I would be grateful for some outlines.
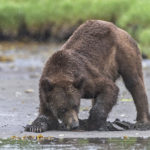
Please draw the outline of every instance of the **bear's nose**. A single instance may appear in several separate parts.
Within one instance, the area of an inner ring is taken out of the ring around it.
[[[79,126],[79,121],[75,121],[75,119],[72,123],[71,128],[74,129],[78,128]]]

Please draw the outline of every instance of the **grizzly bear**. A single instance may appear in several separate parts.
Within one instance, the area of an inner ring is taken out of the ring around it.
[[[79,126],[79,122],[78,115],[81,98],[90,99],[94,99],[92,107],[89,114],[88,123],[88,130],[101,130],[101,128],[105,126],[106,120],[112,108],[116,103],[119,90],[115,83],[115,82],[119,77],[121,75],[127,88],[133,97],[137,112],[137,122],[148,123],[150,119],[149,113],[147,96],[145,90],[143,79],[141,60],[141,55],[136,43],[128,33],[109,22],[98,20],[89,20],[77,28],[77,29],[63,46],[60,51],[58,51],[50,57],[45,66],[41,77],[39,86],[40,104],[39,115],[35,121],[30,125],[27,126],[25,130],[33,132],[45,132],[43,131],[58,129],[59,123],[58,119],[62,121],[68,130],[74,129]]]

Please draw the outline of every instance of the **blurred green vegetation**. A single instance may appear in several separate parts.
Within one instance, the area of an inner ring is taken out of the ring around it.
[[[10,36],[14,37],[21,33],[24,33],[24,29],[26,34],[31,35],[38,34],[36,35],[41,36],[47,32],[49,32],[49,35],[54,36],[61,34],[61,31],[68,31],[73,27],[75,28],[86,20],[91,19],[99,19],[114,22],[118,26],[126,30],[137,40],[142,51],[150,55],[150,0],[74,0],[76,1],[70,0],[11,0],[0,0],[0,33],[5,36]],[[74,30],[69,31],[71,32]]]

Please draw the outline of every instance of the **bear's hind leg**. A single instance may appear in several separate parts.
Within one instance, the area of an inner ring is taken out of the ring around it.
[[[140,122],[146,123],[149,122],[150,119],[149,114],[148,101],[144,84],[142,68],[141,59],[140,53],[138,51],[140,50],[134,48],[130,49],[128,47],[128,50],[124,50],[124,52],[122,55],[118,55],[119,72],[123,78],[125,84],[127,88],[131,94],[134,100],[135,106],[136,104],[137,116],[137,121]],[[120,52],[122,50],[121,48]],[[129,53],[126,52],[131,52]]]
[[[149,122],[150,117],[149,116],[148,100],[147,97],[144,84],[143,79],[143,77],[133,71],[130,70],[129,72],[128,70],[122,74],[123,79],[127,88],[131,94],[134,100],[134,102],[136,106],[137,114],[137,118],[135,119],[139,122],[141,122],[145,123]]]

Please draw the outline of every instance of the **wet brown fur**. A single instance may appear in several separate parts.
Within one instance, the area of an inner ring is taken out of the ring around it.
[[[137,121],[144,122],[144,123],[149,122],[149,116],[148,103],[143,80],[143,76],[141,62],[141,55],[138,48],[136,43],[128,33],[109,22],[98,20],[90,20],[79,26],[79,27],[62,47],[60,51],[56,52],[47,62],[44,68],[43,73],[40,80],[40,115],[45,115],[51,120],[55,120],[57,123],[57,115],[52,111],[53,107],[61,108],[61,105],[71,109],[76,106],[79,108],[80,98],[87,98],[94,99],[93,104],[88,121],[89,125],[89,130],[94,130],[104,125],[108,115],[112,108],[115,104],[117,100],[118,92],[118,88],[115,84],[116,79],[121,75],[127,88],[130,92],[133,97],[136,106],[137,112]],[[51,107],[46,101],[46,99],[53,101]],[[44,80],[48,80],[49,84]],[[48,99],[48,95],[50,96]]]

